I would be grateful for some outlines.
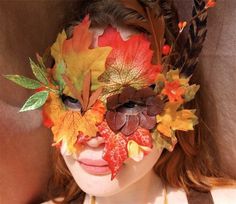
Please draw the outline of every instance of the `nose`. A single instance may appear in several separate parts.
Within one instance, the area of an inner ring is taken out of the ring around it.
[[[87,145],[91,147],[95,148],[99,146],[104,143],[105,143],[105,141],[103,137],[98,136],[93,138],[91,138],[88,142],[87,140]]]

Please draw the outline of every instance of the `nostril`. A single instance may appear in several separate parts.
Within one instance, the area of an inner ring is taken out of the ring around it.
[[[88,141],[87,140],[87,145],[94,148],[97,147],[101,146],[100,145],[105,143],[104,138],[99,136],[92,138]]]

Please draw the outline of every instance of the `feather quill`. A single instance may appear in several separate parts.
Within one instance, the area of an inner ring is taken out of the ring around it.
[[[155,9],[157,5],[150,5],[147,1],[143,2],[143,5],[137,0],[132,1],[128,0],[122,0],[123,5],[127,8],[131,9],[137,12],[143,18],[139,19],[133,20],[133,22],[129,21],[125,23],[127,24],[131,24],[138,27],[141,27],[152,35],[151,39],[152,49],[154,49],[154,55],[153,62],[156,64],[161,64],[162,58],[162,52],[161,52],[164,41],[165,24],[163,16],[156,13],[156,9]]]

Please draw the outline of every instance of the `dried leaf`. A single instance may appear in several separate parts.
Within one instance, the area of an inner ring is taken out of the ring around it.
[[[50,97],[44,106],[44,111],[46,118],[51,120],[53,122],[52,131],[54,135],[54,142],[57,144],[61,142],[61,141],[66,142],[67,146],[68,153],[73,153],[77,147],[75,143],[79,136],[83,135],[83,137],[91,137],[96,136],[97,132],[97,124],[100,124],[103,120],[105,109],[104,105],[98,100],[91,109],[84,113],[83,117],[79,111],[67,110],[61,100],[59,96],[53,93],[50,93]]]
[[[157,126],[157,130],[164,135],[168,137],[172,137],[174,130],[179,130],[184,131],[193,130],[193,126],[197,124],[197,118],[194,113],[196,111],[186,109],[180,110],[176,110],[180,107],[181,103],[177,102],[167,102],[165,106],[164,111],[161,115],[157,115],[157,121],[158,125]]]
[[[88,105],[89,101],[90,93],[90,87],[91,77],[91,73],[89,70],[88,72],[85,76],[83,82],[83,87],[82,91],[83,95],[82,95],[84,106],[84,110],[87,110]]]
[[[64,54],[68,54],[71,52],[79,53],[88,50],[92,42],[93,37],[92,33],[89,29],[90,25],[89,15],[87,15],[82,21],[82,22],[73,28],[73,37],[69,39],[64,41],[63,46],[63,52]]]
[[[36,89],[41,87],[42,86],[40,82],[37,81],[23,76],[17,75],[4,75],[5,78],[25,88],[30,89]]]
[[[94,91],[90,97],[89,102],[87,109],[89,109],[92,105],[93,107],[93,105],[99,97],[101,95],[103,88],[101,87],[99,88],[95,91]]]
[[[20,112],[28,111],[30,110],[34,110],[42,106],[46,101],[48,97],[49,91],[41,91],[39,92],[38,92],[33,95],[28,99],[20,110]]]
[[[157,148],[166,148],[169,152],[173,151],[174,147],[177,142],[177,139],[174,134],[170,137],[166,137],[162,135],[157,131],[155,131],[152,133],[152,137],[155,143]]]
[[[192,101],[190,100],[194,99],[195,96],[197,91],[199,90],[200,86],[195,84],[194,85],[188,86],[186,89],[186,91],[184,97],[185,102]]]

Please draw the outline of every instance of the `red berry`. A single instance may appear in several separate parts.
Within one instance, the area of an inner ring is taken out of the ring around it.
[[[164,55],[168,55],[170,53],[171,47],[168,45],[164,45],[162,49],[162,54]]]
[[[45,90],[47,88],[43,87],[38,87],[40,88],[35,89],[35,92],[39,92]]]

